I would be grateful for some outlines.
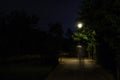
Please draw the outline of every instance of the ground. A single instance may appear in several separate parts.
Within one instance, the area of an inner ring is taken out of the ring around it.
[[[43,66],[39,65],[20,65],[16,64],[18,65],[1,65],[0,68],[0,80],[45,80],[45,79],[47,76],[50,71],[51,73],[51,71],[53,68],[53,66],[49,65],[41,65]]]
[[[97,64],[96,64],[94,60],[90,59],[82,59],[80,62],[79,59],[75,58],[59,58],[59,61],[60,63],[53,72],[52,71],[46,79],[47,80],[114,80],[113,76],[105,71],[104,69]]]

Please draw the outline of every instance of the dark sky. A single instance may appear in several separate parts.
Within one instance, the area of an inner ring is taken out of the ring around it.
[[[65,30],[66,29],[69,27],[73,29],[73,31],[75,27],[74,20],[76,19],[77,15],[78,8],[80,4],[80,0],[0,0],[0,8],[1,10],[10,11],[18,9],[23,9],[28,12],[31,13],[38,13],[36,14],[40,15],[40,20],[41,18],[40,25],[40,26],[44,27],[45,30],[49,22],[57,22],[57,21],[62,23]]]

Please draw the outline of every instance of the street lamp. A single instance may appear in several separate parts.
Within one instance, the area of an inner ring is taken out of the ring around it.
[[[83,50],[82,52],[83,48],[82,45],[78,42],[76,47],[77,49],[77,56],[79,60],[80,64],[82,64],[82,60]],[[83,27],[83,23],[79,22],[77,24],[77,30],[81,29]]]
[[[83,27],[83,24],[82,23],[78,23],[77,25],[77,29],[78,27],[79,29]]]

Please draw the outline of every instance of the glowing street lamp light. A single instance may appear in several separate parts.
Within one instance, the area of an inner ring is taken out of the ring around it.
[[[77,26],[78,28],[82,28],[83,26],[83,24],[82,23],[78,23]]]

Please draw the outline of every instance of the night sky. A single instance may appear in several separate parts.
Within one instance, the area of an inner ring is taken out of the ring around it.
[[[46,30],[48,29],[47,25],[48,27],[48,23],[53,22],[59,22],[63,24],[64,29],[67,29],[69,27],[74,30],[75,28],[75,19],[76,19],[78,15],[77,14],[78,8],[79,10],[80,0],[0,0],[0,10],[3,11],[7,11],[9,12],[17,9],[19,10],[23,9],[29,13],[31,14],[32,13],[37,13],[40,17],[40,19],[39,26],[43,28],[42,29]]]

